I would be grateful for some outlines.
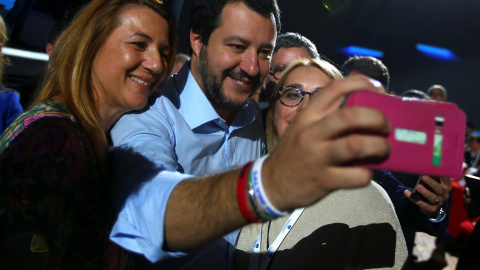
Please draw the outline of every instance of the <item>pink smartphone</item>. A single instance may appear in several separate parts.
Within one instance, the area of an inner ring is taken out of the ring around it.
[[[363,166],[374,169],[385,169],[385,170],[444,177],[458,177],[462,171],[466,120],[465,113],[452,103],[421,100],[410,98],[405,98],[386,95],[365,91],[359,91],[349,95],[344,106],[357,106],[373,108],[381,111],[391,121],[392,129],[387,138],[391,145],[391,153],[388,159],[378,163],[360,163],[355,165]]]

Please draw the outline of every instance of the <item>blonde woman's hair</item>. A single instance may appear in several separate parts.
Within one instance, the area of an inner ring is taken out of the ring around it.
[[[105,42],[114,29],[120,24],[119,16],[124,9],[139,6],[144,6],[150,8],[166,20],[169,26],[169,40],[171,51],[170,58],[168,62],[168,72],[162,84],[168,79],[174,65],[177,45],[177,36],[174,15],[162,1],[156,0],[93,0],[78,13],[72,22],[63,32],[55,42],[52,55],[43,82],[42,87],[30,107],[58,95],[62,97],[68,109],[84,129],[91,144],[97,155],[103,156],[106,151],[108,143],[105,133],[101,125],[95,103],[95,95],[92,82],[92,67],[94,58],[98,50]]]
[[[6,25],[2,17],[0,15],[0,43],[1,47],[6,46],[4,45],[8,42],[7,29]],[[3,77],[4,65],[9,62],[7,61],[9,60],[4,57],[3,53],[0,53],[0,84],[2,81]]]
[[[269,99],[269,107],[267,112],[266,121],[266,136],[268,153],[272,151],[278,142],[279,138],[274,122],[274,118],[275,112],[278,102],[277,102],[280,98],[279,90],[285,85],[285,81],[292,71],[299,67],[308,66],[314,67],[319,69],[325,73],[333,80],[343,78],[341,72],[333,65],[327,61],[319,59],[312,59],[307,58],[303,59],[299,59],[291,63],[285,70],[282,76],[278,82],[276,86]]]

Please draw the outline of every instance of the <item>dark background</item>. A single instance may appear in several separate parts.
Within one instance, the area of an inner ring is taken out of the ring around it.
[[[349,57],[341,52],[346,46],[353,45],[382,51],[384,55],[381,59],[389,68],[391,76],[390,88],[399,94],[408,89],[417,89],[425,91],[432,84],[442,84],[447,88],[449,101],[454,102],[465,111],[469,120],[473,122],[476,128],[480,130],[480,116],[478,112],[480,97],[479,87],[480,83],[480,1],[471,0],[325,0],[278,0],[282,15],[282,32],[299,32],[313,41],[322,55],[339,65]],[[66,17],[70,17],[80,5],[89,1],[75,0],[37,0],[29,14],[21,35],[22,41],[32,50],[43,51],[45,39],[54,23]],[[42,70],[44,63],[40,61],[23,60],[11,57],[12,66],[8,67],[5,83],[14,87],[33,74]],[[192,0],[171,0],[166,2],[172,7],[177,16],[180,39],[179,49],[182,53],[188,50],[188,19]],[[417,43],[426,44],[449,49],[457,56],[456,60],[444,61],[429,57],[416,50]]]

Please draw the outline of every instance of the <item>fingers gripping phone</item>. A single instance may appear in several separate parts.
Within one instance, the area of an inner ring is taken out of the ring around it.
[[[465,114],[454,103],[421,100],[391,96],[367,91],[358,91],[348,95],[344,106],[356,106],[372,108],[380,111],[391,121],[392,129],[386,140],[391,144],[390,156],[385,160],[359,162],[355,165],[376,169],[381,169],[423,175],[449,177],[458,177],[462,171],[464,144],[464,134],[466,119]]]
[[[479,200],[480,200],[480,177],[473,175],[466,174],[464,178],[466,182],[466,186],[470,189],[470,192],[472,199]]]
[[[428,190],[434,193],[435,193],[430,186],[424,183],[422,179],[421,179],[423,175],[420,175],[413,191],[411,194],[410,198],[416,200],[422,200],[426,201],[425,197],[419,192],[417,190],[417,186],[420,184],[426,188]],[[438,177],[430,177],[434,180],[439,183],[440,183],[440,178]]]

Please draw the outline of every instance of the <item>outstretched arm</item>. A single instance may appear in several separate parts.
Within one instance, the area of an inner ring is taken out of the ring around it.
[[[265,161],[262,172],[263,184],[267,195],[274,206],[283,211],[290,211],[298,207],[309,205],[317,201],[329,192],[341,188],[351,188],[363,186],[369,183],[372,174],[370,170],[350,165],[355,161],[370,158],[384,158],[388,156],[389,146],[384,136],[390,131],[390,123],[380,111],[365,108],[353,107],[338,109],[347,94],[359,89],[380,92],[384,90],[378,84],[362,76],[355,76],[342,80],[334,81],[324,88],[322,99],[315,99],[306,109],[299,113],[275,149]],[[239,169],[211,177],[189,179],[178,184],[172,192],[168,201],[165,217],[165,230],[166,246],[170,250],[189,250],[219,238],[229,232],[245,225],[247,221],[242,217],[237,202],[236,193]],[[252,212],[252,205],[248,205]]]

